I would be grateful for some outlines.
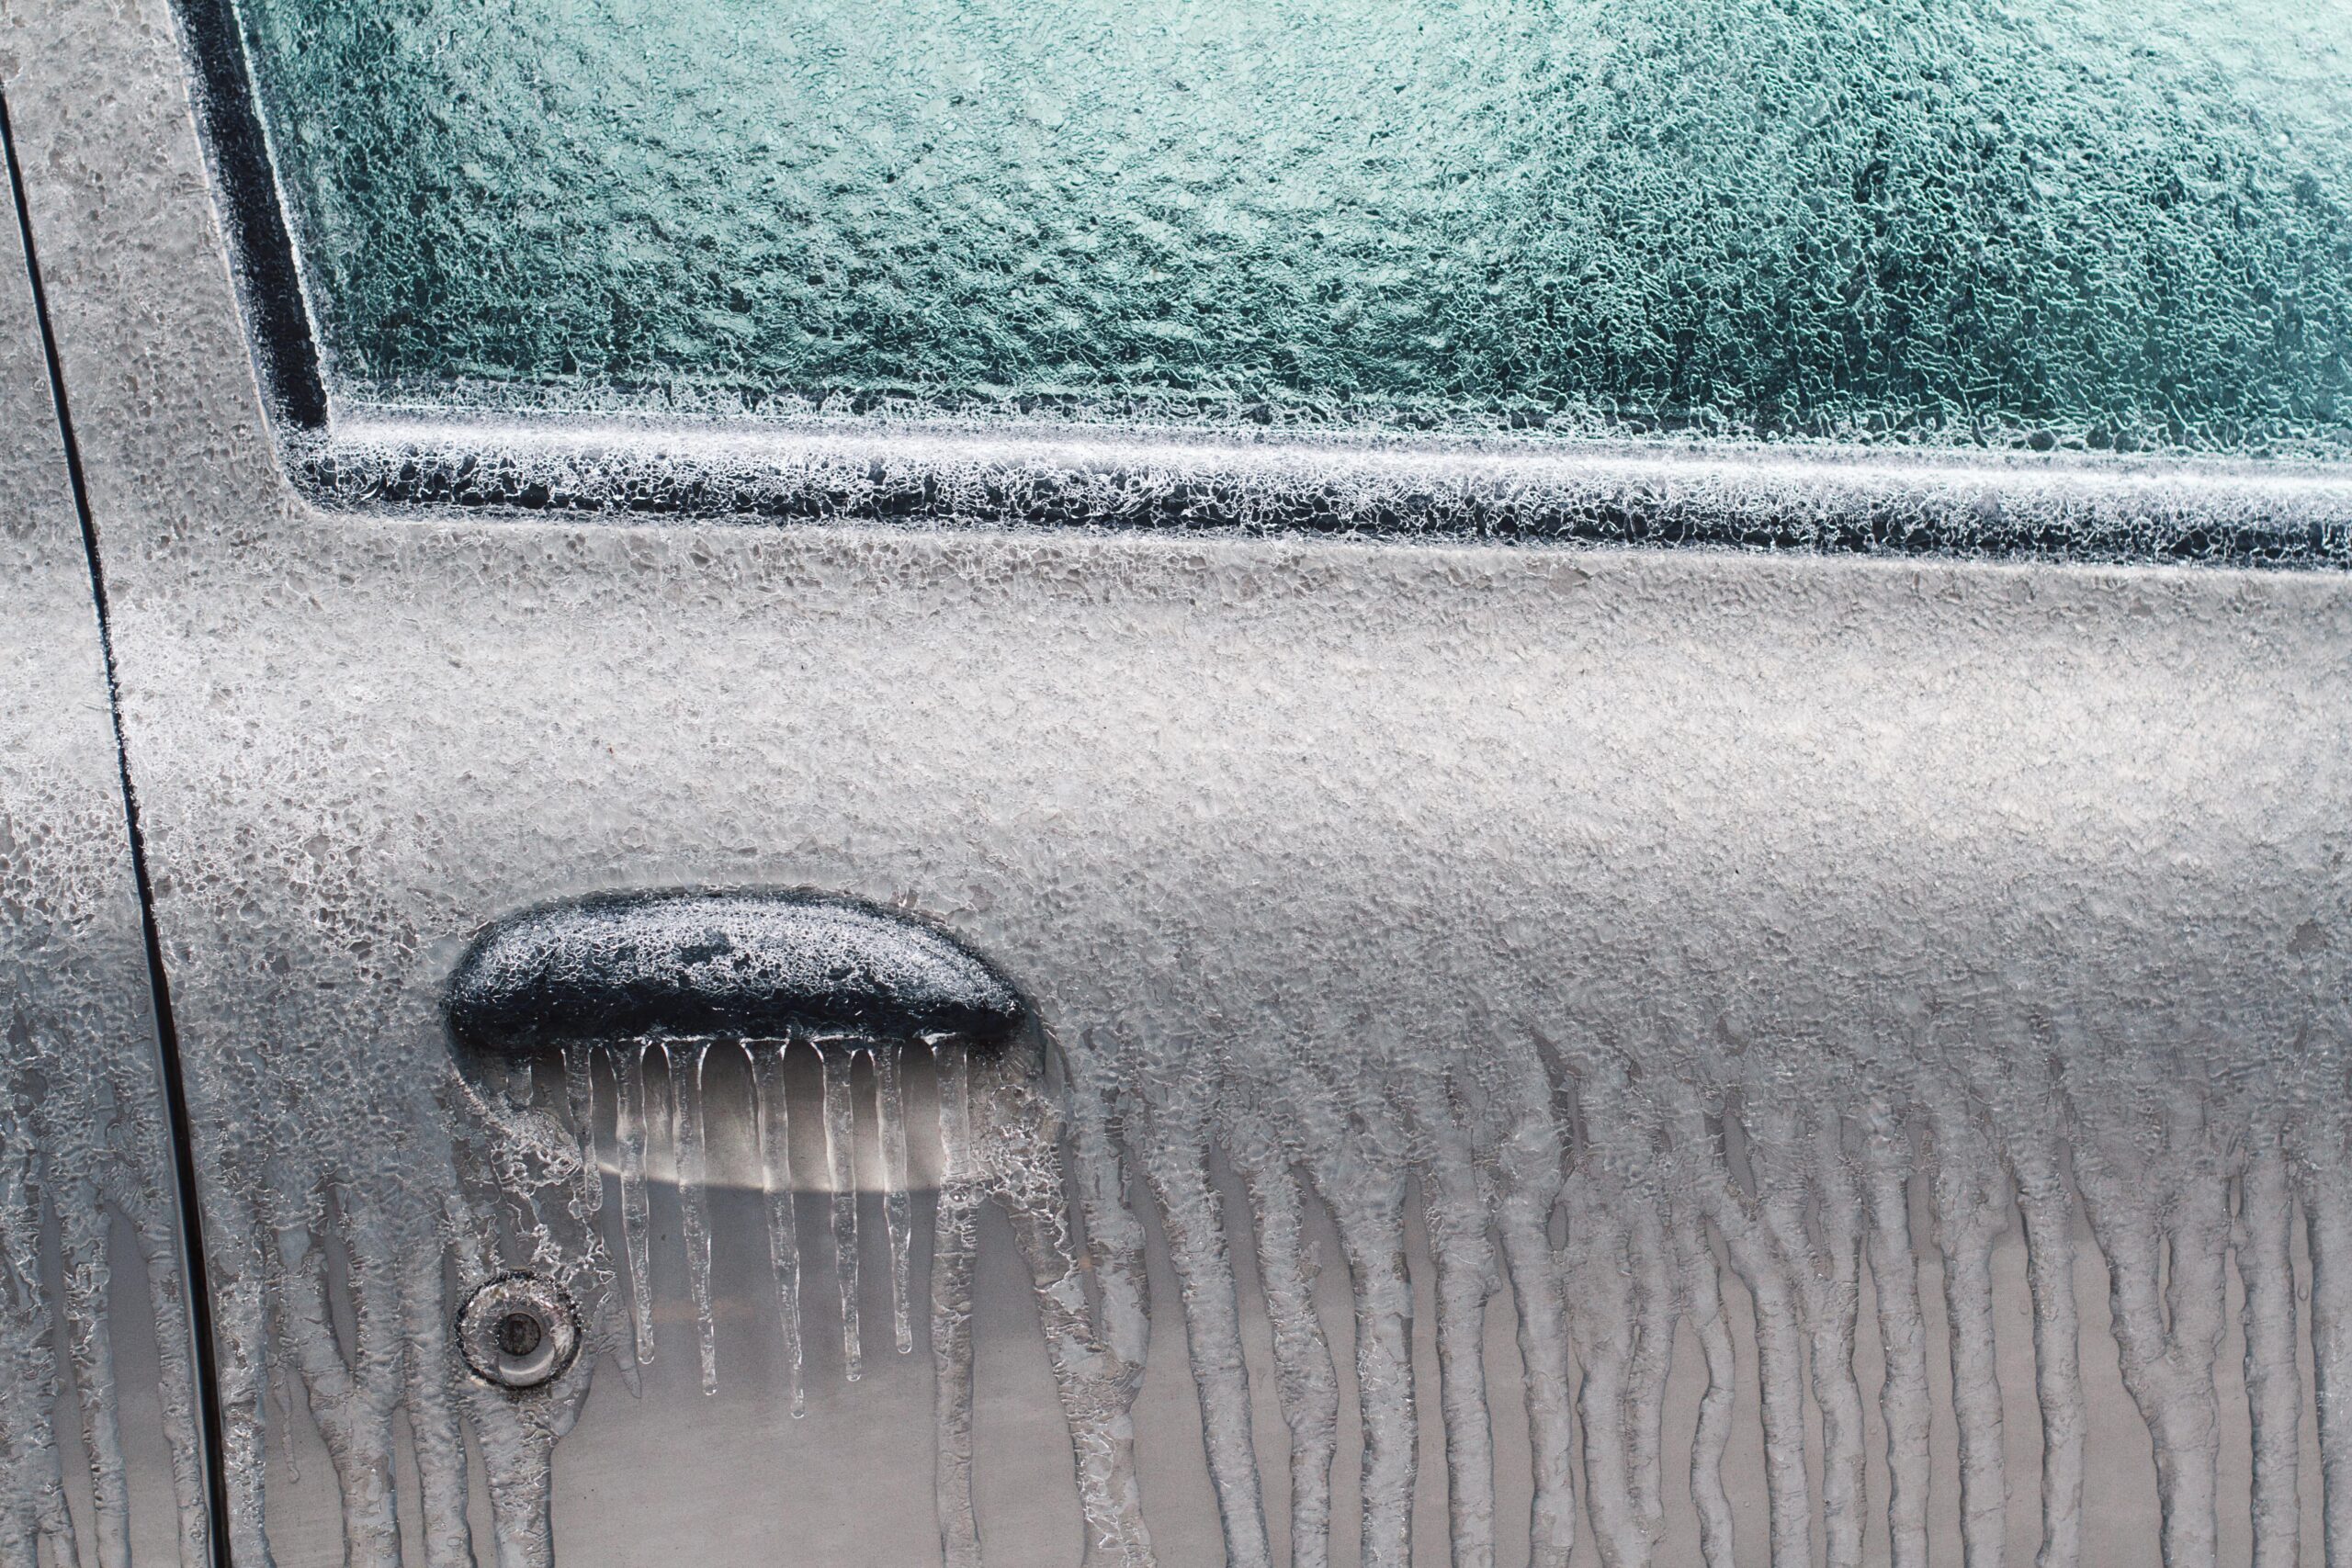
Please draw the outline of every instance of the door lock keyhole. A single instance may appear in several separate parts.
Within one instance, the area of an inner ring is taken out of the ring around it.
[[[537,1316],[527,1312],[511,1312],[499,1321],[496,1341],[503,1359],[519,1359],[529,1357],[546,1338],[544,1326]]]
[[[553,1282],[528,1273],[511,1273],[492,1280],[476,1291],[460,1314],[458,1330],[459,1348],[469,1368],[485,1381],[512,1391],[525,1391],[552,1381],[570,1365],[578,1348],[579,1334],[574,1308],[566,1293]]]

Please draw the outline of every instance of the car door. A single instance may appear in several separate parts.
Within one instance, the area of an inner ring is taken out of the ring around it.
[[[4,84],[96,561],[200,1217],[225,1551],[238,1563],[1019,1562],[1924,1563],[2352,1561],[2352,1436],[2344,1413],[2346,545],[2339,204],[2320,78],[2245,16],[2134,45],[2096,7],[2041,24],[1973,8],[1956,44],[1928,20],[1726,6],[1615,35],[1561,7],[1199,7],[1130,47],[1117,19],[936,7],[848,13],[46,3],[8,8]],[[1733,82],[1792,174],[1757,208],[1637,178],[1595,234],[1646,233],[1644,271],[1518,275],[1469,200],[1551,157],[1555,113],[1656,152],[1728,112],[1678,65],[1755,57],[1796,74]],[[1830,357],[1890,404],[1948,348],[1983,418],[1923,429],[1864,400],[1812,425],[1804,376],[1747,425],[1485,393],[1478,322],[1542,322],[1546,367],[1689,365],[1758,388],[1663,280],[1765,333],[1842,321]],[[1989,227],[1940,327],[1834,316],[1871,282],[1836,247],[1905,219],[1871,206],[1902,161],[1807,162],[1849,120],[1896,139],[1923,118],[1974,160],[1929,173]],[[1376,186],[1407,143],[1440,165],[1392,209],[1223,193],[1235,81],[1282,133],[1284,69],[1329,57],[1314,98]],[[739,299],[766,231],[663,204],[715,126],[730,159],[794,138],[762,220],[842,226],[850,259]],[[1237,298],[1226,256],[1315,226],[1362,297]],[[2004,365],[2122,378],[2172,341],[2120,427],[2002,401]],[[1045,246],[1057,146],[1095,154],[1126,238]],[[907,120],[859,118],[911,74],[943,147],[993,114],[989,157],[898,177]],[[1763,211],[1809,267],[1767,299],[1674,269],[1764,242]],[[739,369],[786,351],[863,392],[752,405]],[[2061,202],[2150,137],[2093,245]],[[768,124],[730,94],[780,72],[834,118]],[[1038,252],[943,282],[914,257],[938,237]],[[1300,410],[1352,376],[1361,321],[1405,391]],[[1068,348],[992,383],[991,331]],[[2126,320],[2045,310],[2062,286],[2149,303]],[[495,166],[441,154],[487,121],[516,130]],[[1178,159],[1182,177],[1125,196],[1120,156]],[[922,336],[926,288],[983,325]],[[584,101],[643,133],[580,141]]]
[[[212,1457],[204,1438],[208,1386],[185,1240],[176,1087],[165,1078],[93,574],[77,514],[74,478],[61,434],[44,336],[12,196],[0,265],[0,428],[7,433],[0,476],[0,1021],[5,1021],[7,1072],[0,1133],[0,1561],[105,1565],[210,1562]]]

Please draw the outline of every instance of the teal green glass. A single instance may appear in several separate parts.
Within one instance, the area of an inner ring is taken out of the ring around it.
[[[243,0],[258,85],[335,392],[357,401],[781,410],[831,406],[1400,429],[1692,430],[1723,434],[2344,457],[2352,439],[2352,12],[2339,0]]]

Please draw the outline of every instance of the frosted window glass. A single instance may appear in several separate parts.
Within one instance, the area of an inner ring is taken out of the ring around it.
[[[1215,0],[1154,8],[1082,0],[244,0],[261,92],[338,391],[358,400],[789,409],[804,402],[1398,428],[1650,429],[2001,445],[2344,454],[2352,321],[2352,14],[2337,0],[2084,0],[2043,5],[1690,0]]]

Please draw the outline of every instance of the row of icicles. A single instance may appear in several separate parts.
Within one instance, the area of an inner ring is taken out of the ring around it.
[[[971,1217],[990,1195],[1008,1201],[1034,1269],[1074,1437],[1095,1560],[1148,1562],[1128,1423],[1141,1361],[1140,1233],[1123,1199],[1134,1173],[1154,1196],[1175,1273],[1230,1563],[1272,1564],[1237,1289],[1211,1148],[1245,1186],[1289,1450],[1291,1563],[1328,1564],[1340,1389],[1314,1295],[1306,1199],[1329,1211],[1356,1296],[1363,1562],[1406,1565],[1419,1446],[1405,1210],[1416,1191],[1435,1272],[1439,1382],[1454,1568],[1492,1564],[1500,1540],[1483,1346],[1487,1306],[1507,1281],[1513,1293],[1535,1476],[1528,1531],[1535,1564],[1566,1564],[1582,1512],[1608,1568],[1651,1564],[1668,1529],[1663,1416],[1678,1329],[1688,1325],[1706,1379],[1685,1474],[1705,1568],[1731,1568],[1736,1514],[1724,1473],[1737,1385],[1726,1271],[1752,1303],[1765,1458],[1766,1546],[1773,1568],[1815,1561],[1839,1568],[1859,1568],[1875,1506],[1894,1568],[1930,1561],[1930,1323],[1921,1301],[1920,1244],[1939,1253],[1965,1568],[2003,1563],[2008,1488],[1995,1347],[1994,1246],[2017,1227],[2026,1248],[2041,1441],[2040,1568],[2083,1562],[2086,1404],[2075,1273],[2078,1211],[2112,1279],[2112,1336],[2154,1454],[2164,1562],[2177,1568],[2217,1561],[2217,1383],[2228,1269],[2243,1281],[2256,1568],[2292,1563],[2303,1526],[2297,1475],[2301,1400],[2293,1226],[2309,1227],[2328,1568],[2352,1568],[2352,1421],[2330,1381],[2352,1337],[2336,1258],[2352,1254],[2352,1179],[2329,1161],[2317,1116],[2296,1134],[2227,1124],[2218,1100],[2187,1089],[2080,1111],[2047,1085],[1984,1093],[1928,1072],[1906,1100],[1853,1111],[1826,1091],[1708,1103],[1688,1086],[1578,1077],[1578,1101],[1444,1081],[1432,1093],[1315,1081],[1284,1097],[1179,1084],[1126,1102],[1114,1143],[1107,1101],[1075,1084],[1066,1128],[1035,1088],[990,1087],[979,1125],[1028,1124],[1012,1156],[975,1143],[973,1065],[951,1043],[934,1047],[942,1197],[934,1280],[933,1345],[944,1381],[968,1386]],[[673,1146],[705,1389],[716,1388],[705,1087],[713,1042],[611,1050],[621,1215],[638,1364],[650,1361],[648,1133],[663,1121]],[[822,1141],[848,1372],[860,1369],[853,1062],[871,1058],[898,1350],[911,1350],[910,1100],[899,1047],[846,1039],[819,1044]],[[726,1043],[745,1052],[770,1258],[800,1414],[799,1271],[791,1129],[783,1042]],[[1866,1270],[1885,1366],[1879,1396],[1887,1495],[1868,1498],[1857,1331]],[[953,1398],[943,1400],[943,1532],[951,1563],[978,1561]],[[567,1053],[563,1095],[582,1141],[579,1205],[599,1208],[596,1052]],[[666,1055],[667,1113],[650,1104],[647,1055]],[[1820,1459],[1807,1471],[1807,1393],[1819,1424]]]

